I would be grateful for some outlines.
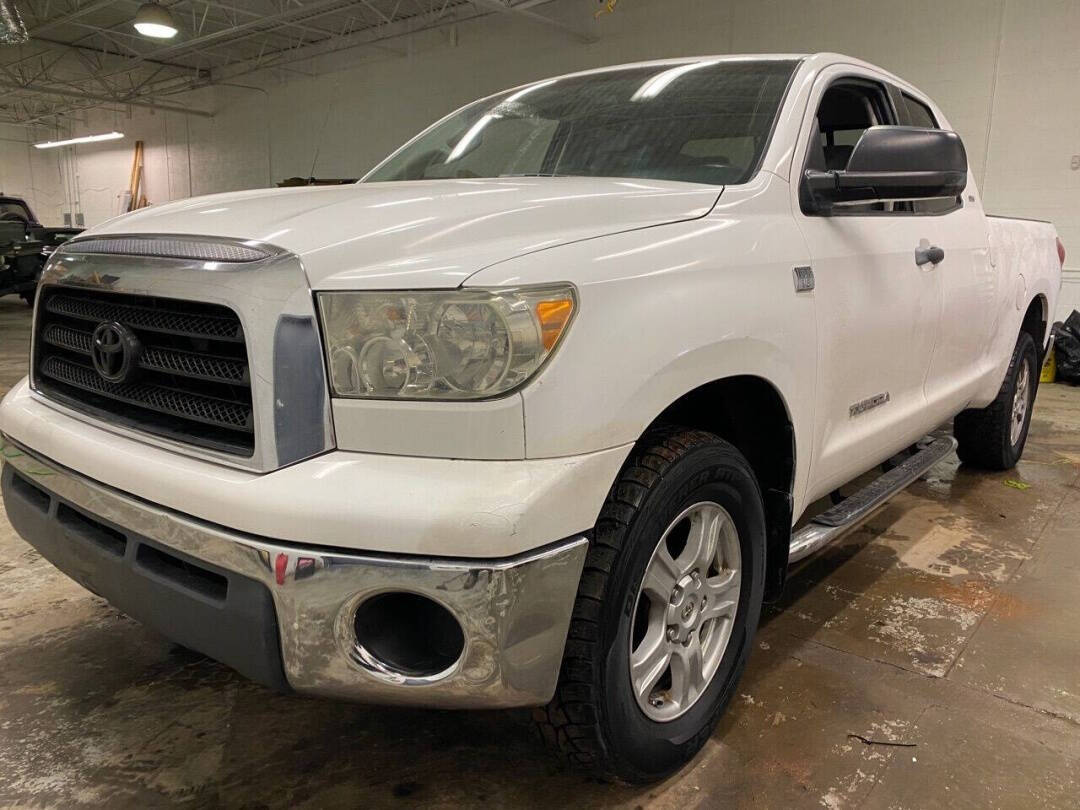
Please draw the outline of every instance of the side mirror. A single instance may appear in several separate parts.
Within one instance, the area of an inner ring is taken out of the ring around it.
[[[867,129],[854,147],[846,169],[829,171],[807,170],[804,177],[807,201],[812,213],[827,213],[835,206],[891,201],[957,197],[966,188],[967,174],[966,152],[960,137],[954,132],[933,129],[893,126],[875,126]]]

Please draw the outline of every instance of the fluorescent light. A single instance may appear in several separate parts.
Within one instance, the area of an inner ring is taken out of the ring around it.
[[[680,77],[692,71],[717,64],[719,60],[713,60],[687,63],[664,71],[653,76],[643,83],[631,97],[631,101],[640,101],[654,98],[673,82]]]
[[[166,39],[174,37],[178,32],[176,24],[169,11],[156,3],[151,2],[143,5],[139,8],[133,22],[135,29],[142,35],[153,38]]]
[[[47,149],[85,143],[104,141],[119,139],[124,137],[123,133],[114,131],[109,133],[78,137],[65,140],[43,142],[34,144],[35,148],[42,149]]]

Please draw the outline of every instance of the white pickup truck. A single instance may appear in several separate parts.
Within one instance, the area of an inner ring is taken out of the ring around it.
[[[164,634],[277,688],[344,699],[442,707],[534,706],[542,733],[576,765],[630,782],[660,778],[696,754],[732,696],[750,650],[763,601],[780,593],[788,567],[852,526],[955,448],[966,464],[1007,469],[1022,455],[1065,253],[1051,224],[986,217],[960,140],[933,101],[901,79],[853,58],[824,54],[680,59],[615,67],[544,80],[477,101],[436,123],[352,186],[229,193],[153,207],[106,222],[67,243],[51,258],[36,300],[30,375],[0,405],[6,513],[17,531],[66,574]],[[807,507],[881,464],[888,472],[817,515]],[[954,417],[954,438],[931,431]]]

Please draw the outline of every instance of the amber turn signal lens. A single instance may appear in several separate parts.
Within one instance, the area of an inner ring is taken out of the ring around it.
[[[569,320],[573,310],[573,300],[569,298],[541,301],[536,304],[536,312],[541,325],[543,347],[549,351],[555,344]]]

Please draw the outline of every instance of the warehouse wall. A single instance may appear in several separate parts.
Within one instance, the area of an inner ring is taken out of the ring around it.
[[[78,157],[81,202],[89,223],[115,214],[118,197],[128,185],[133,139],[144,138],[147,151],[146,192],[152,203],[198,194],[265,185],[288,176],[356,176],[434,118],[479,95],[550,74],[623,61],[701,53],[834,50],[865,58],[909,79],[936,99],[964,139],[988,209],[1003,214],[1052,219],[1071,250],[1068,294],[1080,299],[1080,170],[1071,169],[1073,155],[1080,155],[1080,53],[1073,41],[1080,30],[1080,4],[1072,0],[859,0],[621,0],[614,13],[592,22],[593,0],[562,0],[542,7],[544,13],[596,29],[601,40],[585,46],[563,33],[498,13],[457,27],[394,41],[405,57],[359,48],[291,68],[319,74],[311,79],[292,72],[284,84],[275,77],[249,76],[236,81],[263,89],[221,87],[191,102],[217,111],[212,119],[140,112],[118,124],[130,136],[124,141],[81,148]],[[79,132],[112,129],[116,114],[96,111],[79,124]]]
[[[31,133],[26,128],[0,125],[0,193],[9,194],[26,198],[35,214],[44,221],[51,223],[62,222],[62,213],[65,209],[65,187],[62,181],[62,173],[65,167],[63,155],[53,152],[37,150],[32,147]]]

